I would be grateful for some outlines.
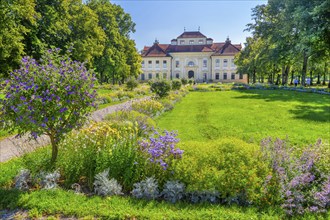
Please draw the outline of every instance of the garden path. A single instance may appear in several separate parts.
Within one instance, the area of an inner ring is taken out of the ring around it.
[[[32,151],[41,146],[45,146],[45,145],[49,144],[49,138],[44,135],[36,139],[38,140],[30,140],[27,134],[19,138],[17,138],[14,136],[6,138],[0,141],[0,162],[4,162],[14,157],[18,157],[25,153]],[[94,121],[102,121],[106,115],[122,109],[127,109],[131,107],[132,102],[137,101],[141,101],[150,97],[143,97],[145,98],[136,99],[132,100],[122,103],[110,106],[96,111],[91,114],[90,119]]]

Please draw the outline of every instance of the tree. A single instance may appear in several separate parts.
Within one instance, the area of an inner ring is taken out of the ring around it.
[[[54,164],[56,160],[58,152],[58,144],[64,134],[75,128],[82,126],[91,110],[96,107],[94,102],[96,95],[96,90],[92,91],[94,81],[96,80],[93,76],[91,72],[86,69],[82,63],[76,61],[72,61],[68,56],[61,56],[59,48],[46,52],[39,63],[35,60],[29,57],[23,57],[21,68],[11,73],[9,78],[4,86],[4,90],[5,98],[0,103],[2,106],[0,113],[6,130],[17,131],[19,135],[30,133],[31,137],[35,138],[43,134],[48,135],[50,139],[52,147],[52,154],[51,163]]]
[[[24,36],[31,31],[23,24],[28,24],[34,25],[38,16],[38,15],[34,9],[35,7],[35,0],[24,0],[20,1],[10,0],[2,0],[0,3],[0,78],[2,73],[4,77],[7,77],[9,72],[14,69],[19,67],[20,61],[25,54]]]

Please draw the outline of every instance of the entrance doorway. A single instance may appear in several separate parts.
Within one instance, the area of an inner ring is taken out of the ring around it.
[[[191,79],[189,78],[194,78],[194,71],[190,70],[188,73],[188,78]]]

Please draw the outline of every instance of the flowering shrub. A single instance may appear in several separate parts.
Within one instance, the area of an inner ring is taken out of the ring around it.
[[[176,138],[177,134],[174,132],[163,131],[163,135],[155,131],[154,136],[149,138],[149,140],[144,140],[140,142],[140,150],[148,161],[149,167],[148,165],[149,170],[147,174],[155,176],[162,184],[171,172],[173,161],[182,157],[183,151],[178,148],[175,148],[176,143],[180,140]]]
[[[141,101],[135,102],[132,103],[132,110],[142,113],[151,117],[153,117],[157,116],[161,113],[164,108],[162,104],[159,102],[154,100],[148,99],[146,99]]]
[[[137,124],[138,132],[138,136],[145,136],[149,134],[156,126],[156,125],[155,121],[148,116],[144,114],[140,113],[136,111],[121,110],[111,114],[109,114],[105,117],[105,121],[106,120],[116,123],[130,122],[134,124],[136,123]]]
[[[59,49],[50,50],[44,55],[39,63],[35,60],[29,57],[23,57],[20,69],[16,70],[10,74],[9,78],[4,85],[4,90],[5,98],[0,101],[2,106],[0,119],[5,121],[5,128],[11,130],[16,130],[19,135],[29,132],[34,138],[42,134],[49,135],[53,149],[52,154],[52,163],[55,162],[58,152],[58,143],[64,134],[82,125],[86,119],[89,111],[96,107],[94,102],[96,95],[96,90],[92,91],[95,79],[92,74],[85,68],[83,63],[73,61],[67,56],[59,56]]]
[[[320,169],[319,162],[320,158],[325,152],[321,141],[318,141],[316,145],[306,149],[302,152],[301,156],[296,156],[290,149],[285,142],[279,139],[273,142],[269,139],[264,139],[262,144],[264,156],[268,161],[273,171],[273,175],[267,177],[267,183],[269,183],[271,179],[274,179],[279,186],[277,192],[281,198],[280,202],[282,207],[288,216],[301,215],[310,212],[316,212],[325,213],[329,209],[330,203],[330,173]],[[264,188],[268,189],[268,184]],[[330,155],[328,153],[328,161]]]

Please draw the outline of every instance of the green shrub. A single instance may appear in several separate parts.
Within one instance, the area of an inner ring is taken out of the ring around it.
[[[184,85],[188,84],[188,80],[184,78],[182,78],[181,81],[182,85]]]
[[[154,93],[160,98],[166,97],[168,94],[171,88],[171,86],[169,82],[164,80],[160,80],[162,81],[155,81],[150,84],[150,90]]]
[[[174,107],[173,101],[167,98],[162,98],[164,99],[160,99],[159,102],[164,106],[164,110],[167,111],[169,111],[173,109]]]
[[[132,103],[132,110],[142,113],[151,117],[153,117],[157,116],[161,113],[164,108],[162,104],[159,102],[154,100],[148,99],[146,99],[141,101],[135,102]]]
[[[130,122],[133,124],[136,123],[138,127],[138,136],[144,136],[146,135],[153,130],[156,126],[156,124],[154,120],[148,116],[142,113],[136,112],[138,111],[131,111],[123,110],[110,114],[108,114],[104,119],[115,123]]]
[[[245,197],[248,202],[252,202],[259,203],[261,195],[261,187],[268,171],[267,167],[260,158],[260,154],[258,146],[246,143],[238,139],[231,138],[219,140],[207,143],[203,142],[188,142],[183,146],[178,146],[185,151],[182,159],[175,166],[175,178],[186,185],[188,191],[201,191],[206,190],[211,191],[215,190],[219,192],[222,199],[231,199]]]
[[[110,96],[108,95],[98,95],[97,99],[97,103],[100,104],[107,104],[112,102],[112,100]]]
[[[128,80],[126,84],[127,89],[131,91],[138,86],[138,81],[136,79],[132,78]]]
[[[173,80],[172,83],[172,90],[180,90],[182,84],[180,80]]]

